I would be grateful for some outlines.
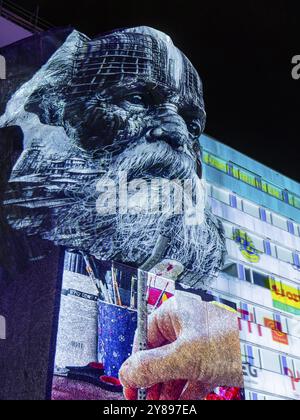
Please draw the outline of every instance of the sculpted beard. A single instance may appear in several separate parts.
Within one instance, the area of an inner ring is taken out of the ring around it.
[[[144,138],[138,140],[113,159],[110,164],[107,173],[99,180],[81,187],[79,194],[67,192],[72,201],[69,206],[54,211],[53,228],[45,234],[46,238],[53,240],[57,243],[82,248],[83,245],[87,251],[101,259],[110,259],[118,256],[123,261],[141,263],[150,255],[159,234],[168,226],[169,233],[174,240],[173,256],[176,242],[181,245],[180,259],[190,259],[193,241],[193,237],[199,237],[200,226],[190,226],[186,223],[185,214],[174,215],[168,189],[164,195],[160,211],[150,212],[151,203],[147,202],[148,210],[139,208],[140,203],[136,201],[129,193],[128,199],[131,205],[127,213],[121,215],[120,209],[108,208],[106,215],[97,213],[96,204],[100,194],[99,185],[107,185],[112,181],[118,187],[121,173],[127,173],[129,183],[133,180],[148,180],[148,194],[144,200],[148,200],[157,195],[156,186],[151,180],[167,179],[175,180],[175,184],[186,203],[191,203],[191,197],[187,196],[189,192],[183,191],[179,181],[187,179],[195,186],[197,186],[200,194],[200,204],[197,208],[197,215],[203,222],[204,216],[205,191],[202,181],[197,177],[194,160],[181,152],[174,151],[169,145],[163,142],[151,144]],[[185,245],[187,250],[187,254],[184,258]],[[158,183],[157,188],[161,188]]]

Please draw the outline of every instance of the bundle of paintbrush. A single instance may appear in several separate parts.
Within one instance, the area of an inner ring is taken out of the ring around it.
[[[115,262],[107,263],[104,271],[100,273],[97,267],[97,263],[93,257],[86,254],[82,253],[86,266],[86,271],[98,290],[99,299],[104,302],[122,307],[126,307],[136,311],[137,307],[137,270],[135,269]]]

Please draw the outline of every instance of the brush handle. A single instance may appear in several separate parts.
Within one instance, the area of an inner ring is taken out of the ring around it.
[[[137,284],[138,292],[138,327],[137,331],[139,350],[142,351],[147,349],[148,345],[148,310],[147,293],[147,289],[148,273],[139,269],[138,272],[138,286]],[[138,400],[146,400],[147,395],[147,391],[144,389],[140,389],[138,392]]]

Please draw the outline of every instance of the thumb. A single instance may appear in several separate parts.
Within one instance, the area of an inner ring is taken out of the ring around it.
[[[184,370],[182,364],[182,353],[178,346],[177,342],[176,342],[151,350],[141,351],[134,354],[124,363],[119,372],[119,378],[123,386],[127,388],[148,388],[156,384],[161,383],[168,382],[172,380],[185,379],[183,376],[188,374]]]

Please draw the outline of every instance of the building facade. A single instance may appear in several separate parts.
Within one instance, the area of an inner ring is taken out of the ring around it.
[[[213,213],[222,220],[226,236],[228,256],[224,270],[214,283],[212,293],[231,303],[236,307],[239,313],[239,323],[245,382],[245,399],[250,400],[300,400],[300,327],[299,323],[300,303],[300,185],[288,178],[207,136],[201,138],[206,179],[208,184],[208,194]]]

